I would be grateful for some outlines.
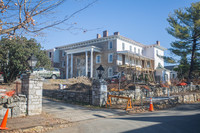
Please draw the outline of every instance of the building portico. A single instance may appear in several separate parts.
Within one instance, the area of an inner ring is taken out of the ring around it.
[[[93,60],[94,56],[93,57],[94,53],[95,52],[99,52],[97,53],[101,52],[101,49],[97,47],[93,46],[89,46],[85,47],[77,48],[75,49],[65,50],[66,60],[66,79],[71,78],[73,78],[73,70],[74,66],[73,62],[74,58],[74,54],[85,54],[85,75],[83,75],[91,78],[93,77],[93,64],[94,58]],[[90,57],[90,70],[88,70],[88,54]],[[88,73],[89,71],[90,72],[89,74],[91,75],[88,75]],[[70,73],[69,70],[69,66],[70,68]],[[69,59],[70,56],[70,61]]]

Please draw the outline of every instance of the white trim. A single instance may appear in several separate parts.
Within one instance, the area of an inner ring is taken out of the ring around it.
[[[83,53],[87,51],[91,51],[92,48],[94,52],[101,52],[101,49],[97,47],[93,46],[89,46],[87,47],[83,47],[74,49],[66,50],[65,51],[69,54],[79,53]]]
[[[118,39],[125,41],[129,43],[131,43],[138,46],[142,47],[146,48],[144,47],[149,47],[153,46],[158,48],[162,50],[167,50],[167,49],[161,46],[155,45],[157,44],[153,45],[145,45],[141,43],[137,42],[133,40],[120,35],[110,35],[112,36],[104,37],[96,39],[89,40],[76,43],[65,45],[58,47],[55,48],[60,50],[64,49],[66,50],[68,49],[80,47],[93,44],[102,42],[109,41],[113,40]]]
[[[73,54],[71,54],[71,78],[73,78]]]
[[[122,46],[122,50],[125,50],[125,43],[123,41]]]
[[[67,53],[67,57],[66,61],[67,59],[66,63],[67,61],[66,70],[66,79],[70,78],[68,77],[68,73],[69,67],[68,69],[69,59],[68,55],[69,56]]]
[[[140,57],[142,59],[147,59],[154,60],[154,58],[147,57],[143,55],[140,55],[136,53],[126,50],[124,51],[120,51],[116,52],[119,54],[123,54],[129,56],[127,55],[139,58]]]
[[[96,64],[102,63],[101,62],[101,55],[99,54],[97,55],[96,56]],[[97,63],[98,59],[97,60],[98,55],[100,57],[100,61],[98,62]]]
[[[91,48],[91,63],[90,70],[91,68],[90,73],[90,78],[94,77],[93,76],[93,50],[95,49]]]
[[[131,46],[130,44],[129,49],[132,53],[132,45]]]

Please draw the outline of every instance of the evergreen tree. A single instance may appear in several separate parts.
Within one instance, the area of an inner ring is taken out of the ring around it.
[[[175,71],[177,71],[177,75],[179,79],[187,79],[189,71],[190,65],[188,62],[186,55],[186,54],[182,56],[180,62],[179,66],[177,67],[179,68],[175,68]]]
[[[190,65],[188,75],[188,79],[191,79],[192,77],[193,72],[197,70],[198,68],[199,67],[194,67],[199,65],[199,60],[200,42],[200,2],[196,2],[198,3],[192,3],[190,7],[189,8],[179,9],[174,11],[174,14],[170,15],[169,15],[168,19],[167,19],[171,27],[167,28],[168,33],[175,37],[177,40],[171,43],[172,48],[170,49],[174,54],[178,56],[183,57],[186,55],[187,58],[185,59],[189,58]],[[184,65],[188,65],[186,64],[181,64]]]
[[[29,66],[27,61],[29,57],[33,54],[37,57],[38,60],[37,67],[50,67],[50,65],[51,63],[46,54],[42,49],[41,51],[41,45],[37,43],[35,39],[32,39],[28,40],[24,37],[20,38],[21,37],[17,37],[16,39],[11,40],[7,38],[2,38],[0,41],[0,72],[3,72],[4,74],[4,81],[7,82],[11,82],[15,80],[17,76],[26,70],[29,69]]]

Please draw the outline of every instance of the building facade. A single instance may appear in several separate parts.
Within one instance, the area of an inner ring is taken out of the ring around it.
[[[135,41],[122,36],[117,31],[112,35],[108,36],[108,31],[104,31],[102,38],[100,34],[97,34],[97,38],[90,40],[76,43],[62,46],[56,47],[53,53],[53,61],[54,67],[60,68],[62,77],[67,79],[72,77],[85,76],[92,78],[97,78],[97,73],[96,69],[101,65],[104,67],[105,71],[103,77],[105,78],[109,78],[118,73],[122,72],[128,75],[135,74],[135,75],[142,74],[148,74],[152,76],[156,73],[156,68],[160,65],[164,66],[164,61],[162,57],[164,54],[165,48],[161,46],[159,41],[152,45],[145,45]]]

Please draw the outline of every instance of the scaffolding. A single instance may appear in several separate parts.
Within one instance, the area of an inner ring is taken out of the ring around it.
[[[128,76],[126,77],[130,79],[128,80],[133,80],[134,83],[138,82],[142,82],[146,83],[148,82],[155,83],[154,68],[154,60],[152,59],[146,58],[142,56],[138,55],[134,54],[136,55],[131,54],[128,52],[127,54],[126,52],[127,58],[128,59],[127,61],[125,56],[125,60],[126,61],[121,61],[124,62],[123,64],[118,66],[118,70],[119,72],[123,72]],[[123,58],[121,59],[123,60]],[[133,62],[134,60],[134,64]]]

